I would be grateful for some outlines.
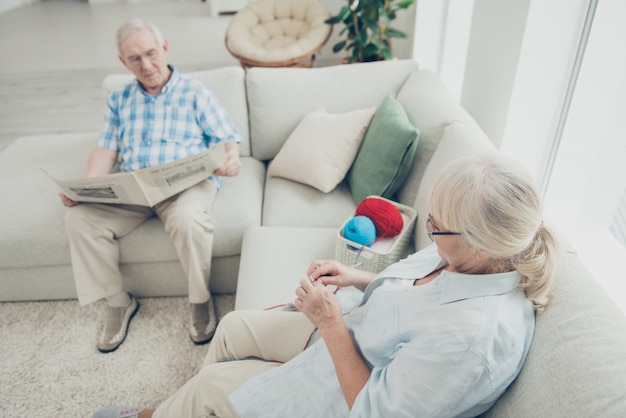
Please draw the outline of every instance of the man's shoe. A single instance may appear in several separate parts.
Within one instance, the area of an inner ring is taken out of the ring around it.
[[[101,408],[93,414],[93,418],[137,418],[139,413],[143,410],[143,408],[120,406],[111,406],[109,407]]]
[[[215,332],[217,324],[217,316],[212,297],[208,302],[200,304],[191,304],[191,310],[190,337],[193,342],[198,345],[205,344],[211,340]]]
[[[107,307],[107,318],[100,334],[97,346],[99,351],[103,353],[108,353],[117,349],[122,343],[126,337],[128,328],[130,321],[138,310],[139,305],[135,298],[131,296],[131,304],[127,307]]]

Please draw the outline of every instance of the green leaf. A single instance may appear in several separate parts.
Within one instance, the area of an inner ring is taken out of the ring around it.
[[[403,32],[395,29],[393,28],[388,28],[385,33],[388,37],[397,38],[405,38],[407,37],[406,33]]]
[[[344,5],[337,15],[332,17],[325,20],[325,23],[330,24],[335,24],[340,22],[344,20],[349,17],[350,17],[351,13],[351,11],[349,7],[345,6]]]
[[[364,45],[365,44],[368,42],[368,35],[366,31],[364,30],[360,32],[359,36],[355,37],[355,42],[357,42],[358,40],[359,43]]]
[[[416,0],[401,0],[397,5],[398,8],[405,9],[412,5],[415,1]]]
[[[374,61],[393,58],[390,46],[389,40],[393,38],[406,38],[407,36],[404,32],[394,29],[389,25],[396,19],[398,11],[406,8],[413,4],[416,0],[360,0],[357,4],[352,0],[347,0],[337,15],[327,19],[327,23],[334,24],[344,22],[339,34],[344,40],[334,45],[333,52],[338,52],[345,49],[348,56],[346,57],[349,62],[359,62]],[[350,9],[351,4],[356,6],[354,10]]]
[[[393,59],[393,55],[391,51],[388,49],[384,49],[381,51],[381,55],[385,60],[389,60]]]
[[[381,30],[377,23],[378,22],[373,22],[367,21],[369,22],[366,22],[367,27],[375,34],[379,34]]]
[[[332,49],[334,54],[338,52],[344,48],[347,42],[346,40],[343,40],[334,45]]]

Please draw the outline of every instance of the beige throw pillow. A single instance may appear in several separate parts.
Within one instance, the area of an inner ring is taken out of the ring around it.
[[[323,107],[306,115],[293,131],[269,166],[268,175],[288,179],[311,186],[325,193],[332,191],[344,178],[354,160],[376,108],[372,107],[339,114],[329,114]]]

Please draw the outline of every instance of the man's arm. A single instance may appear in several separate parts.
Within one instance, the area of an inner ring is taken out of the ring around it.
[[[89,157],[86,177],[91,178],[109,174],[116,163],[118,158],[118,153],[117,151],[100,147],[96,147],[91,153]]]
[[[224,163],[219,168],[215,170],[213,174],[219,176],[235,176],[239,174],[241,167],[241,162],[239,156],[239,144],[233,141],[225,142],[226,159]]]

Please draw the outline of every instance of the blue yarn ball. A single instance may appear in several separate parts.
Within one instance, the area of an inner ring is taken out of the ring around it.
[[[345,238],[361,245],[370,246],[376,239],[376,228],[374,222],[369,217],[363,216],[355,216],[346,222],[343,232]]]

